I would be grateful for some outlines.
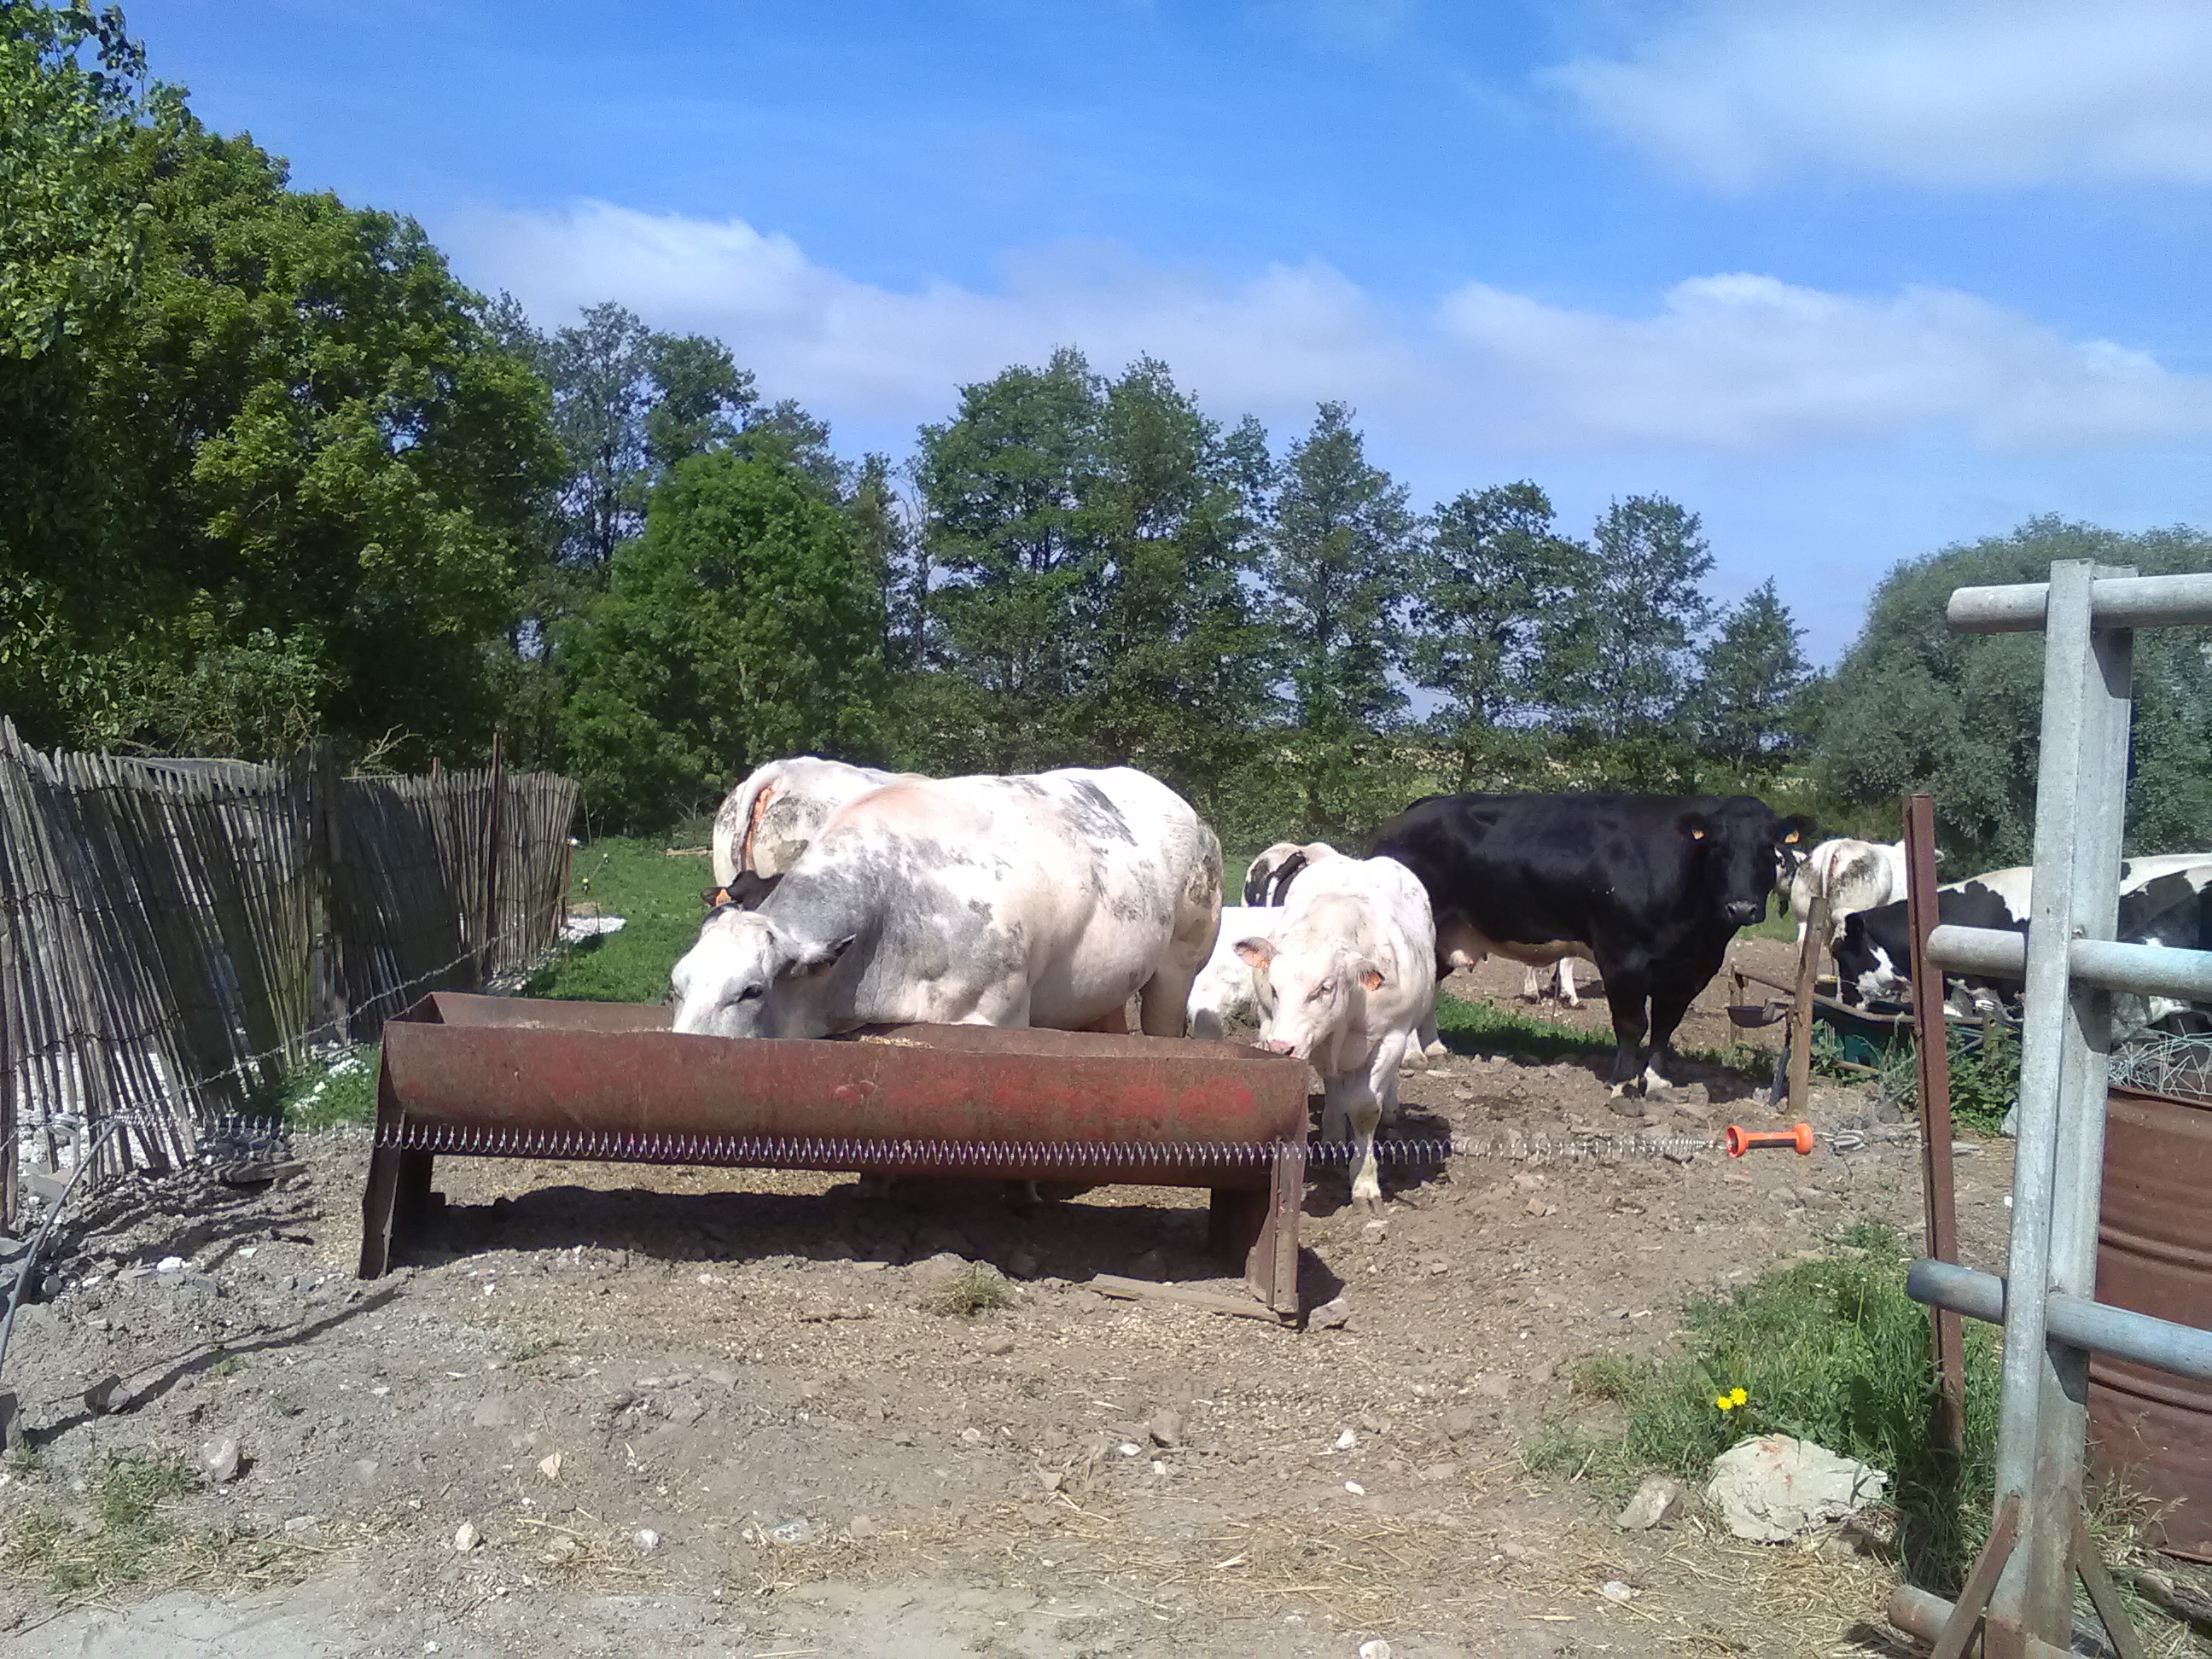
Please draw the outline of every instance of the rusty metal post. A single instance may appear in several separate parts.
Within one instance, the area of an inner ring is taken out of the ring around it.
[[[1907,861],[1908,910],[1917,1072],[1921,1106],[1926,1248],[1931,1259],[1948,1264],[1959,1261],[1943,973],[1927,962],[1927,941],[1940,916],[1931,795],[1909,793],[1901,803]],[[1931,1304],[1932,1354],[1940,1393],[1932,1431],[1939,1443],[1956,1453],[1963,1449],[1964,1376],[1961,1319],[1957,1312]]]
[[[1823,892],[1814,896],[1808,914],[1805,937],[1801,945],[1790,1033],[1790,1046],[1787,1083],[1788,1110],[1794,1116],[1802,1116],[1806,1110],[1811,1057],[1814,999],[1821,956],[1826,942],[1830,897]]]

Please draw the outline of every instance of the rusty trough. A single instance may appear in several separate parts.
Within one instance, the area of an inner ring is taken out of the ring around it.
[[[921,1025],[885,1028],[829,1041],[743,1040],[672,1034],[665,1006],[519,1000],[434,993],[385,1026],[374,1138],[364,1203],[361,1278],[382,1275],[399,1243],[435,1209],[432,1173],[438,1157],[470,1156],[1210,1188],[1210,1238],[1219,1253],[1240,1266],[1260,1312],[1288,1321],[1298,1316],[1297,1239],[1309,1107],[1304,1062],[1236,1044],[1048,1030]]]

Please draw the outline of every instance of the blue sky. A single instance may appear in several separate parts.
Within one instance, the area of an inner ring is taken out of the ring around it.
[[[1662,491],[1703,514],[1728,597],[1772,574],[1825,659],[1850,641],[1869,590],[1894,561],[2051,512],[2130,529],[2212,520],[2212,346],[2203,300],[2212,232],[2212,13],[2200,0],[1953,0],[1444,5],[1434,0],[1052,0],[645,7],[145,1],[125,10],[161,75],[185,82],[203,118],[291,158],[295,183],[417,216],[476,287],[514,291],[547,326],[599,298],[621,299],[659,326],[718,333],[773,396],[794,396],[833,422],[841,448],[907,452],[916,423],[945,415],[960,385],[1071,342],[1105,369],[1150,351],[1221,417],[1257,412],[1286,441],[1324,398],[1343,398],[1422,506],[1465,488],[1534,477],[1580,531],[1611,495]]]

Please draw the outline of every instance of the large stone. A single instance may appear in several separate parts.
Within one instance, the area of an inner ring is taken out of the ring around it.
[[[1659,1473],[1648,1476],[1616,1519],[1616,1525],[1625,1530],[1647,1530],[1677,1519],[1686,1510],[1691,1498],[1687,1488],[1676,1478]]]
[[[227,1484],[237,1477],[241,1465],[241,1451],[239,1441],[231,1438],[208,1441],[202,1448],[200,1466],[204,1477],[213,1485]]]
[[[1889,1478],[1886,1474],[1806,1441],[1778,1433],[1740,1443],[1717,1460],[1705,1490],[1706,1501],[1735,1537],[1751,1541],[1782,1542],[1819,1526],[1844,1519],[1880,1498]]]

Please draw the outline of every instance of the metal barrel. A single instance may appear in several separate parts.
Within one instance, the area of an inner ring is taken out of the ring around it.
[[[2097,1274],[2098,1300],[2202,1328],[2212,1328],[2212,1101],[2114,1087],[2110,1090]],[[2146,1528],[2147,1541],[2171,1554],[2212,1561],[2212,1384],[2100,1353],[2091,1358],[2089,1398],[2090,1437],[2097,1475],[2148,1499],[2154,1516]]]

